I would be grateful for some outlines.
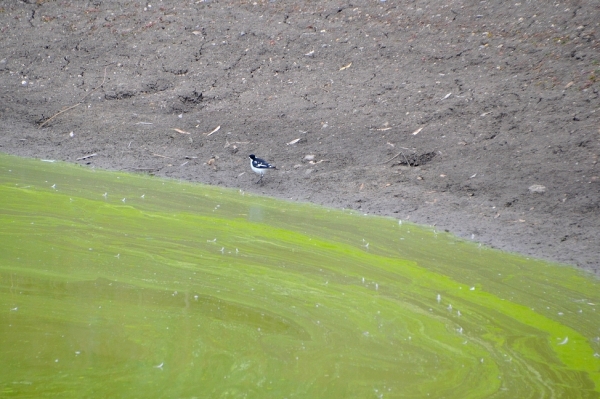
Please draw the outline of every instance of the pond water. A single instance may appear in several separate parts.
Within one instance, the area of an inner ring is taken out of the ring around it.
[[[47,397],[310,398],[487,398],[600,397],[600,281],[575,269],[487,249],[444,233],[391,219],[264,198],[237,191],[163,179],[87,169],[72,165],[0,156],[0,397]]]

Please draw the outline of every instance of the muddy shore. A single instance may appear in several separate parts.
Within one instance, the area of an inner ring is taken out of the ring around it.
[[[0,151],[21,156],[62,160],[96,168],[130,171],[235,188],[260,194],[383,215],[426,224],[493,247],[563,263],[600,274],[600,7],[600,2],[571,1],[554,2],[380,1],[349,2],[339,1],[55,1],[0,2]],[[249,166],[250,152],[278,166],[259,186]]]

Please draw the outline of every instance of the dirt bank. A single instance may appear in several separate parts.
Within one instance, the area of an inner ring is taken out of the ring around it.
[[[599,273],[600,263],[600,82],[600,3],[592,1],[530,2],[470,1],[305,1],[30,1],[0,2],[0,151],[23,156],[57,159],[100,168],[132,171],[237,188],[273,196],[386,215],[426,224],[502,249],[571,264]],[[247,156],[253,153],[279,166],[257,186]]]

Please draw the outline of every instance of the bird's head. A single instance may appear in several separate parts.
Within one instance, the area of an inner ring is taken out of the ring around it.
[[[255,155],[254,154],[250,154],[249,157],[250,159],[254,160],[255,159]]]

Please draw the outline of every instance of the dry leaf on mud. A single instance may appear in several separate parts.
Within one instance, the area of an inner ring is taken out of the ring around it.
[[[207,165],[212,166],[212,167],[215,171],[217,169],[216,166],[216,161],[215,157],[213,157],[208,161],[206,163]]]
[[[187,134],[189,135],[190,133],[180,129],[176,128],[172,128],[171,130],[173,130],[179,133],[183,134]]]
[[[295,139],[285,144],[288,145],[292,145],[298,143],[301,139],[302,138],[299,138]]]
[[[412,135],[416,135],[423,130],[423,127],[422,127],[418,129],[412,133]]]
[[[349,68],[352,64],[352,62],[349,63],[349,64],[340,68],[339,71],[341,71]]]
[[[546,191],[546,187],[542,185],[536,184],[532,185],[527,189],[532,193],[543,193]]]

